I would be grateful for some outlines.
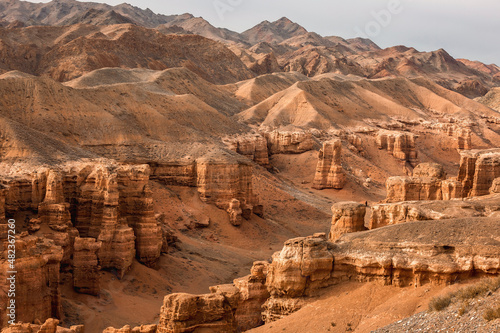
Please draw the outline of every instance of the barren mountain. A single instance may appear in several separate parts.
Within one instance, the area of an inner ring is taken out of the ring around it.
[[[273,22],[265,21],[242,33],[242,35],[249,43],[253,45],[260,42],[276,43],[280,43],[287,39],[305,34],[307,33],[307,30],[301,26],[285,17]]]
[[[79,25],[60,27],[31,27],[19,29],[4,29],[0,31],[0,52],[2,59],[0,67],[5,70],[18,70],[37,75],[45,74],[59,81],[67,81],[99,68],[112,67],[163,69],[182,66],[187,68],[209,81],[220,83],[234,82],[250,78],[253,74],[234,54],[221,44],[198,35],[165,35],[155,30],[148,29],[129,24],[105,26]]]
[[[176,15],[169,16],[153,13],[150,9],[143,10],[125,3],[120,5],[114,6],[92,2],[81,2],[73,0],[56,0],[45,3],[34,3],[16,0],[0,0],[0,19],[8,22],[17,21],[23,22],[27,25],[42,25],[57,26],[83,22],[78,22],[78,20],[84,20],[93,13],[97,13],[115,16],[120,15],[135,23],[143,26],[152,28],[170,21],[177,17]]]

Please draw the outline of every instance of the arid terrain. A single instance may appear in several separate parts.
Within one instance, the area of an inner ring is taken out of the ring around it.
[[[189,14],[165,16],[124,4],[116,6],[67,0],[33,3],[15,0],[0,0],[0,284],[0,326],[2,333],[89,333],[347,332],[431,332],[447,328],[463,332],[493,332],[500,329],[500,295],[496,287],[466,302],[456,297],[447,309],[428,310],[436,299],[500,275],[500,67],[453,57],[442,49],[425,53],[404,45],[382,49],[370,40],[318,35],[285,18],[272,22],[265,21],[241,33],[215,27],[203,19]],[[15,298],[9,297],[10,250],[15,229]],[[9,325],[9,303],[15,299],[15,325]]]

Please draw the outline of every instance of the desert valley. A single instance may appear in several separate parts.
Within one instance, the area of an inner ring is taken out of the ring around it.
[[[125,4],[114,6],[68,0],[34,3],[15,0],[0,0],[0,301],[0,328],[2,333],[166,333],[307,332],[500,332],[500,67],[466,59],[455,59],[443,49],[425,53],[407,45],[382,49],[369,39],[321,36],[284,17],[274,22],[265,21],[241,33],[213,26],[204,19],[189,14],[165,16]]]

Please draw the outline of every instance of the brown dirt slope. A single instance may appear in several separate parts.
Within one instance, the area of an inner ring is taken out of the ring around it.
[[[206,80],[216,83],[231,83],[251,78],[255,75],[230,51],[222,44],[197,35],[165,35],[157,31],[128,24],[121,25],[101,26],[78,25],[59,27],[32,27],[16,29],[0,29],[0,56],[6,60],[1,66],[4,70],[18,70],[37,75],[47,75],[59,81],[68,81],[93,70],[105,67],[146,68],[160,70],[175,67],[186,67]]]

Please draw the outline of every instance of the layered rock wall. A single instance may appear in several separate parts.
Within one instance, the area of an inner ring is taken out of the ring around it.
[[[376,140],[378,148],[382,150],[387,150],[388,153],[392,155],[396,158],[404,162],[408,162],[411,166],[415,167],[418,163],[418,154],[416,150],[415,139],[416,141],[417,136],[411,133],[407,132],[399,132],[381,131],[377,136]]]
[[[318,162],[315,176],[312,187],[316,189],[323,189],[327,188],[340,189],[344,187],[346,180],[345,174],[341,164],[342,144],[340,139],[335,139],[337,140],[328,141],[324,143],[322,148],[319,153]]]
[[[2,254],[0,262],[0,300],[0,327],[5,326],[8,319],[7,315],[8,289],[15,289],[16,322],[33,322],[37,320],[44,321],[50,317],[60,317],[61,307],[59,285],[60,278],[59,274],[61,261],[63,257],[63,252],[61,248],[55,245],[53,241],[31,236],[26,237],[18,237],[16,242],[15,283],[15,288],[11,288],[8,272],[12,270],[7,259],[7,247],[2,244]],[[5,238],[0,241],[5,242]]]
[[[343,234],[367,230],[365,223],[366,205],[355,202],[342,202],[332,205],[332,225],[329,237],[329,241],[335,241],[340,238]]]
[[[489,190],[496,178],[500,177],[500,149],[492,149],[488,150],[480,150],[462,151],[461,154],[460,166],[458,180],[462,183],[464,196],[470,196],[472,197],[485,195],[489,194]]]
[[[175,333],[197,331],[223,332],[230,333],[241,332],[258,326],[262,323],[261,316],[261,306],[269,296],[265,283],[268,263],[256,262],[252,268],[251,275],[240,279],[236,279],[232,285],[223,285],[211,287],[211,293],[202,295],[180,294],[174,294],[166,296],[162,307],[157,332],[162,333]]]
[[[296,154],[303,153],[307,151],[312,150],[314,146],[314,141],[310,132],[302,131],[295,131],[275,130],[270,132],[264,132],[263,134],[267,141],[268,148],[269,154]]]
[[[102,243],[92,238],[76,238],[74,245],[73,268],[73,286],[76,291],[83,293],[98,296],[100,291],[99,274],[100,267],[98,261],[97,251],[101,248]]]

